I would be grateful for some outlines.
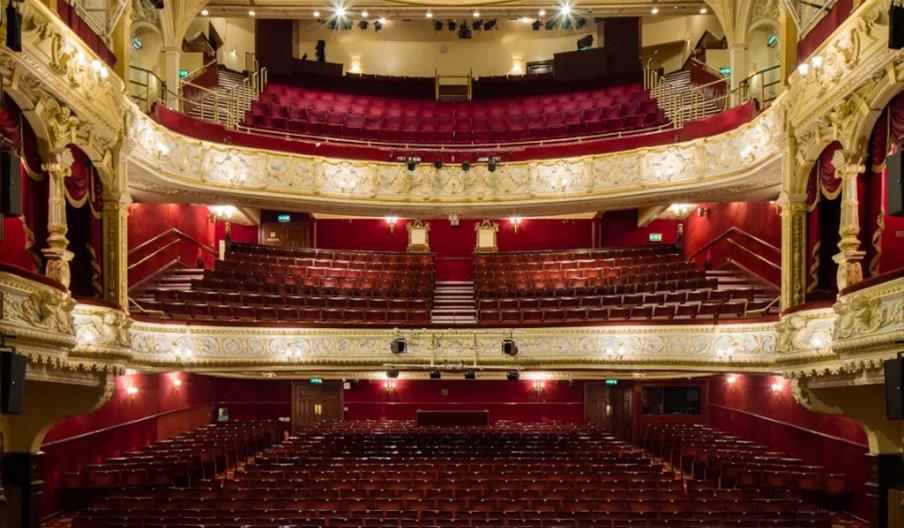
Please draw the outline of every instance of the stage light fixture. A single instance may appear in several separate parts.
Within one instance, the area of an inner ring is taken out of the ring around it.
[[[459,27],[458,34],[459,39],[472,39],[472,31],[470,27],[466,23],[462,23]]]
[[[375,32],[379,32],[382,28],[383,27],[383,23],[379,20],[378,20],[374,22],[374,26]]]
[[[586,27],[587,23],[586,19],[582,18],[578,18],[576,22],[575,27],[579,29]]]
[[[490,31],[496,29],[497,24],[497,20],[495,18],[484,23],[484,30],[486,31]]]
[[[431,370],[429,374],[430,379],[441,379],[442,375],[442,373],[438,370]]]
[[[416,169],[417,165],[417,161],[412,159],[408,159],[406,163],[407,170],[412,172]]]
[[[556,28],[557,24],[555,19],[550,19],[546,21],[545,25],[545,29],[548,30],[553,30]]]
[[[387,378],[392,379],[397,379],[399,376],[399,371],[395,369],[390,369],[385,372]]]
[[[368,28],[369,24],[368,21],[364,20],[361,20],[358,25],[358,27],[363,30],[369,29]]]
[[[517,381],[520,379],[520,375],[518,371],[513,371],[506,372],[506,379],[509,381]]]
[[[472,370],[465,371],[464,376],[465,380],[473,380],[477,379],[476,372]]]
[[[340,5],[335,8],[334,13],[336,17],[340,18],[344,18],[346,15],[346,11],[345,7]]]
[[[518,349],[517,345],[513,339],[508,338],[503,340],[501,346],[503,354],[508,356],[513,357],[518,355]]]
[[[539,31],[541,29],[542,25],[541,21],[538,19],[539,20],[535,20],[532,25],[532,29],[535,31]]]
[[[434,28],[436,31],[440,31],[443,29],[444,25],[441,21],[435,21],[434,24]]]
[[[492,160],[488,162],[487,167],[490,173],[491,172],[495,172],[497,165],[498,161]]]
[[[471,165],[469,162],[465,161],[461,163],[461,168],[463,171],[467,171],[470,169]]]
[[[443,160],[439,159],[436,159],[433,164],[434,168],[438,170],[443,168]]]
[[[455,31],[457,27],[457,24],[455,20],[449,20],[447,24],[449,31]]]
[[[406,338],[400,337],[392,340],[390,348],[391,352],[396,355],[403,354],[407,351],[407,343]]]
[[[476,19],[478,20],[474,20],[472,25],[474,30],[478,31],[483,29],[483,20],[481,19]]]

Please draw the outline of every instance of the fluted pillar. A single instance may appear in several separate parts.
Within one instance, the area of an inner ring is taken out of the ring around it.
[[[160,95],[166,102],[167,107],[177,109],[179,104],[178,96],[180,89],[180,82],[179,73],[181,57],[181,48],[177,46],[165,46],[163,50],[165,61],[164,80],[166,84],[166,92]]]
[[[857,177],[865,170],[864,155],[838,149],[831,160],[835,168],[835,177],[841,180],[841,208],[839,232],[840,238],[838,245],[839,252],[832,258],[838,264],[837,277],[837,286],[840,291],[862,280],[862,267],[861,263],[866,253],[860,249],[859,201],[857,195]]]
[[[67,235],[68,229],[66,216],[65,179],[71,175],[71,167],[74,159],[68,147],[52,151],[43,164],[41,169],[49,175],[48,232],[47,247],[43,248],[42,252],[46,260],[45,275],[50,278],[68,287],[70,283],[70,269],[69,264],[74,254],[67,249],[69,242]]]
[[[127,227],[130,199],[129,193],[119,193],[105,194],[103,209],[103,232],[104,257],[103,261],[104,291],[104,299],[119,306],[124,310],[128,311],[128,284]]]
[[[782,192],[779,201],[782,230],[781,273],[781,293],[780,304],[782,310],[804,303],[806,294],[806,282],[805,278],[807,238],[806,220],[807,210],[805,193],[801,194]]]

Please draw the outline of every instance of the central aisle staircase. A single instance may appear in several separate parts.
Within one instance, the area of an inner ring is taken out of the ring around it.
[[[431,323],[436,324],[464,325],[477,323],[477,314],[473,281],[436,281],[434,288],[433,308],[431,312]]]

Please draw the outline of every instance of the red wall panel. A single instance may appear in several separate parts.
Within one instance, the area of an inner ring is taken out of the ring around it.
[[[868,465],[866,457],[868,450],[865,432],[855,421],[844,416],[815,413],[798,404],[791,393],[790,383],[780,377],[757,375],[722,375],[709,378],[709,418],[712,426],[769,446],[774,449],[822,466],[830,472],[845,473],[851,493],[851,512],[865,518],[867,514],[864,485],[868,476]],[[781,388],[777,391],[773,389],[773,384]]]
[[[637,210],[606,211],[600,220],[600,247],[627,247],[651,244],[649,237],[649,233],[662,233],[662,244],[674,244],[677,240],[678,222],[674,220],[654,220],[644,227],[637,227]]]
[[[762,262],[730,243],[728,239],[732,239],[775,263],[780,263],[780,255],[768,246],[781,247],[781,220],[778,207],[774,202],[757,202],[701,203],[691,213],[685,221],[683,244],[686,255],[692,256],[701,268],[708,259],[713,269],[720,268],[730,257],[777,285],[780,278],[779,270]],[[768,244],[763,244],[753,238],[738,234],[723,238],[710,246],[706,246],[732,227],[739,229]],[[701,207],[709,213],[701,218],[697,212]]]
[[[216,378],[215,399],[217,407],[228,407],[230,419],[236,420],[253,419],[274,419],[291,416],[291,382],[286,380],[261,380],[222,378]]]
[[[201,243],[215,248],[215,225],[208,221],[210,213],[206,206],[179,204],[132,204],[130,208],[128,227],[128,247],[132,249],[162,233],[173,228],[177,229]],[[190,267],[195,267],[199,258],[205,262],[205,266],[212,266],[214,257],[189,242],[181,242],[168,248],[129,271],[129,283],[133,284],[151,274],[173,260],[179,260]],[[170,237],[149,246],[140,252],[130,255],[130,261],[136,262],[163,246],[174,237]]]
[[[417,410],[489,410],[491,423],[501,420],[524,422],[558,421],[576,423],[583,422],[583,403],[584,387],[582,382],[554,381],[543,381],[543,392],[537,393],[532,381],[524,380],[514,382],[499,380],[410,380],[400,379],[395,381],[395,390],[390,392],[386,389],[385,382],[377,380],[362,380],[356,388],[344,392],[345,418],[351,420],[415,420]]]
[[[42,510],[44,516],[57,512],[57,484],[64,473],[83,469],[85,465],[99,462],[108,457],[117,456],[123,452],[198,426],[211,420],[214,397],[214,379],[209,377],[185,373],[150,373],[120,376],[115,381],[115,387],[109,401],[93,413],[66,418],[53,425],[45,437],[42,449],[45,453],[43,464],[45,487]],[[127,386],[138,388],[137,395],[127,394]],[[175,379],[181,380],[181,386],[176,387]]]
[[[22,217],[10,217],[0,219],[3,223],[2,229],[2,236],[0,236],[0,262],[14,265],[25,269],[29,271],[35,271],[34,261],[26,250],[27,239],[24,228]]]

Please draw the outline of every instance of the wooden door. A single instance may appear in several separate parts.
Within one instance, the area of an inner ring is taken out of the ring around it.
[[[342,389],[342,381],[325,381],[319,384],[313,384],[308,381],[297,381],[292,383],[292,431],[296,432],[308,425],[325,420],[341,420],[343,416]]]
[[[609,411],[609,389],[604,383],[588,383],[585,384],[584,405],[584,420],[586,424],[602,425],[607,428],[611,427],[610,420],[611,414]]]

